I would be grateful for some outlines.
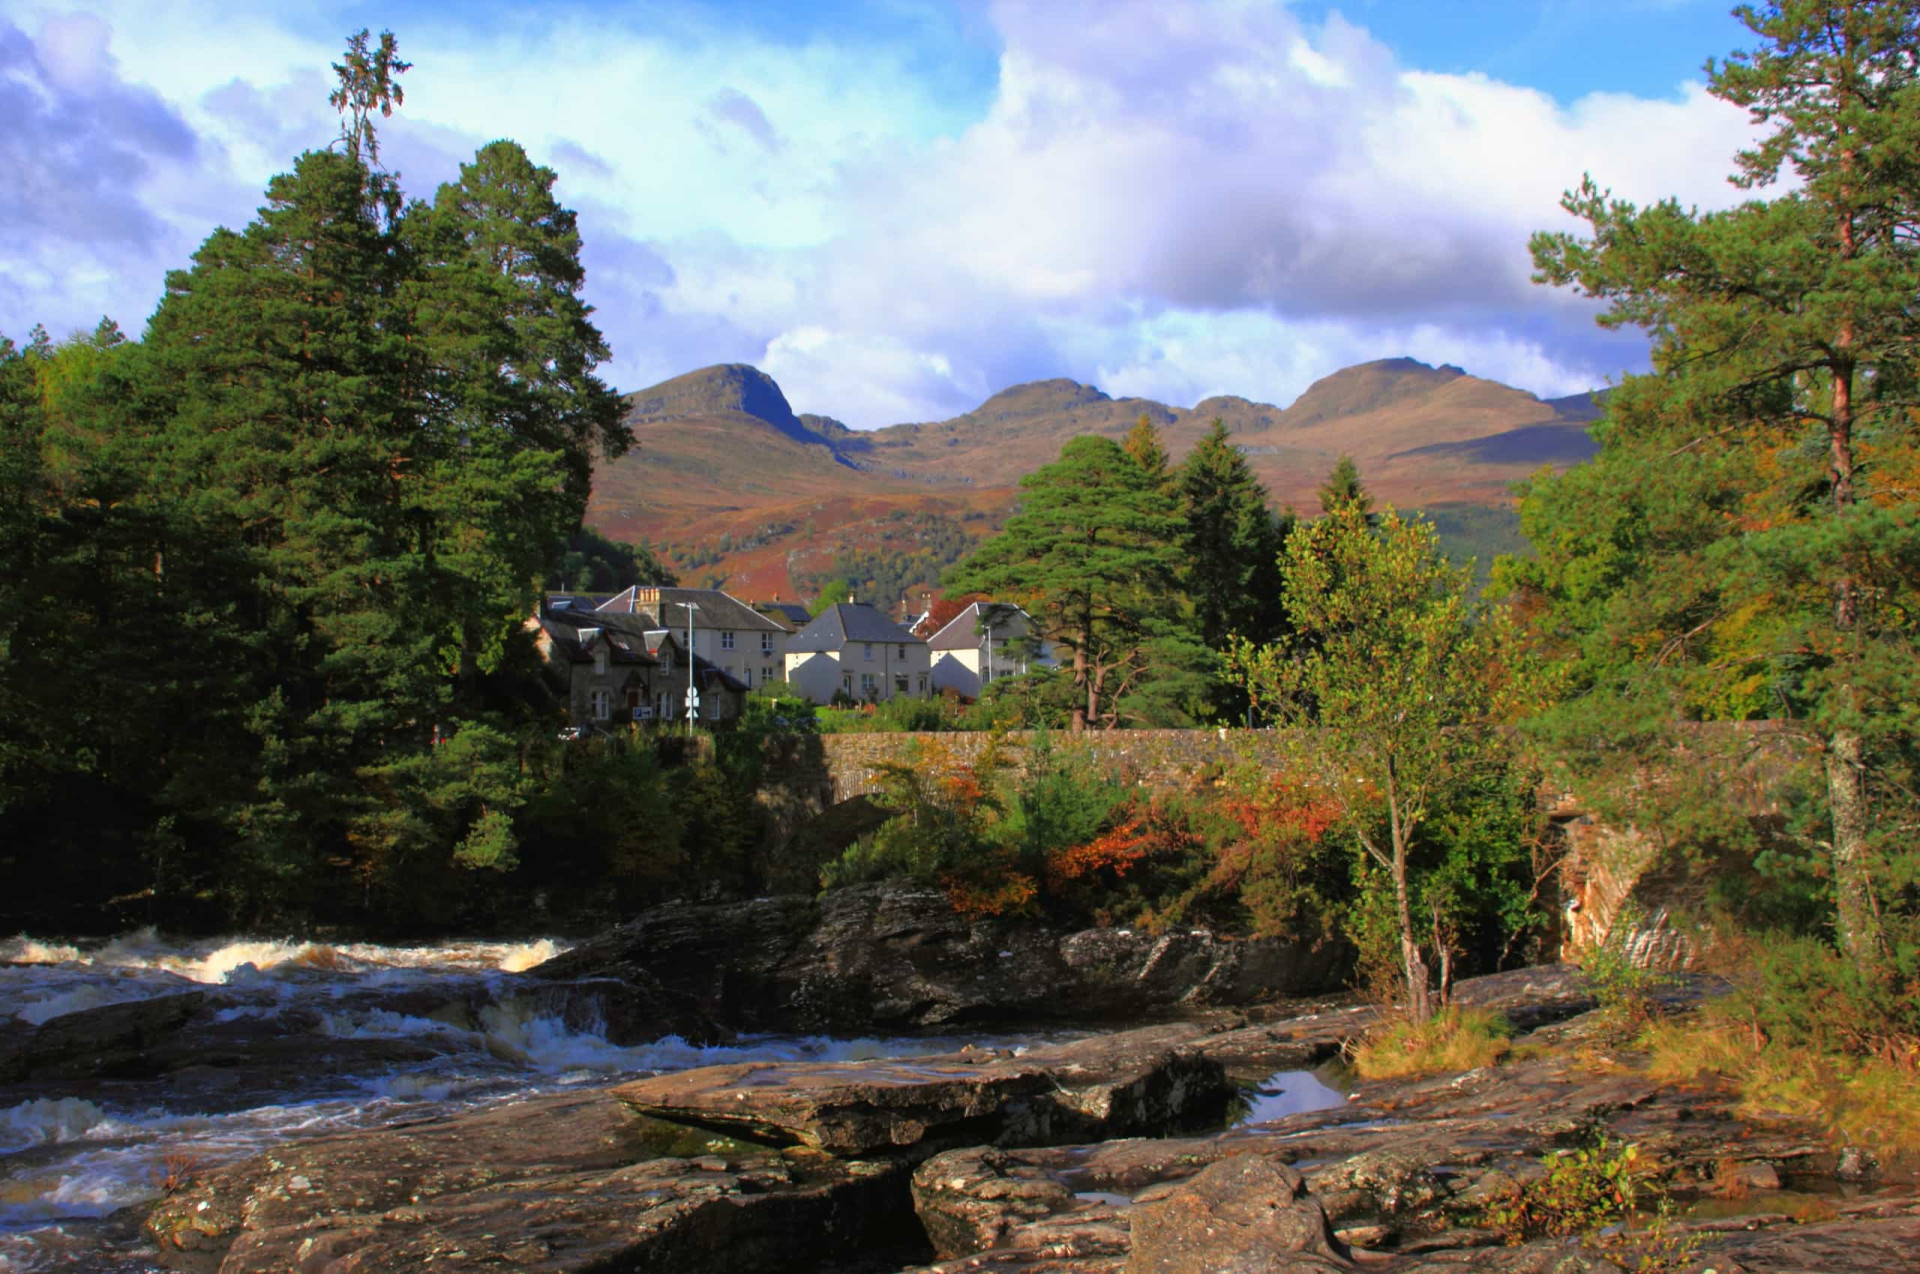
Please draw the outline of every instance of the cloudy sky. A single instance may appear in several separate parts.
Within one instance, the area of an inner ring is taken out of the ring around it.
[[[163,0],[3,1],[0,25],[0,332],[19,340],[35,321],[60,334],[109,315],[137,333],[163,284],[214,226],[246,223],[269,176],[337,134],[329,70],[351,29],[393,27],[409,60],[404,108],[382,127],[382,157],[412,194],[428,195],[486,140],[511,136],[560,173],[560,197],[580,213],[590,298],[615,351],[608,381],[629,390],[711,362],[752,362],[776,377],[796,406],[864,426],[951,416],[1013,382],[1060,375],[1185,406],[1219,392],[1286,404],[1315,378],[1354,362],[1408,353],[1548,394],[1572,393],[1644,361],[1644,342],[1595,330],[1586,304],[1529,284],[1528,233],[1570,226],[1557,197],[1587,171],[1625,197],[1725,206],[1738,196],[1724,178],[1750,129],[1743,113],[1705,96],[1701,63],[1749,43],[1724,0],[1209,0],[930,0],[579,4]]]

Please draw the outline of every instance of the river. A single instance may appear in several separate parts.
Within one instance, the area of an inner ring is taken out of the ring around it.
[[[726,1045],[699,1047],[676,1037],[622,1046],[611,1041],[590,1000],[570,1003],[520,974],[563,950],[559,942],[453,942],[411,947],[245,938],[196,942],[167,941],[149,930],[101,943],[0,940],[0,1020],[16,1040],[61,1016],[106,1005],[199,991],[210,997],[205,1050],[157,1076],[83,1077],[0,1088],[0,1271],[118,1274],[156,1269],[137,1224],[170,1183],[296,1137],[431,1116],[539,1093],[734,1060],[854,1060],[946,1052],[970,1043],[1020,1048],[1036,1037],[945,1036],[900,1038],[744,1037]]]

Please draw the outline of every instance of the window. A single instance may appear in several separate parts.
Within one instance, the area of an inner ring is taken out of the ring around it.
[[[872,642],[864,643],[864,657],[866,661],[871,661],[873,658],[874,647]]]
[[[861,673],[861,691],[862,697],[870,699],[875,697],[877,689],[875,676],[871,673]]]
[[[720,648],[724,650],[733,650],[735,646],[735,633],[730,630],[724,630],[720,632]]]
[[[595,688],[590,695],[591,716],[597,721],[608,721],[611,716],[613,697],[612,691],[603,688]]]
[[[774,645],[773,638],[773,634],[764,632],[760,634],[760,648],[763,655],[769,654],[773,653]]]
[[[605,676],[608,671],[608,655],[605,647],[597,648],[594,655],[594,667],[596,676]]]
[[[909,678],[905,673],[895,674],[894,683],[894,694],[904,697],[909,691]]]
[[[772,666],[765,666],[762,670],[762,681],[763,687],[766,683],[778,680],[778,671],[776,667]]]
[[[897,652],[896,657],[901,660],[905,660],[907,656],[907,648],[905,644],[900,644],[897,648]]]

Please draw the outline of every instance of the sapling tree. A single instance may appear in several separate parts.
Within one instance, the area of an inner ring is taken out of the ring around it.
[[[1386,890],[1380,906],[1391,914],[1409,1015],[1423,1023],[1448,994],[1452,957],[1447,931],[1446,880],[1459,872],[1429,831],[1436,812],[1463,790],[1506,768],[1512,759],[1506,725],[1529,695],[1527,664],[1507,612],[1477,599],[1470,566],[1455,568],[1440,554],[1433,526],[1349,499],[1330,502],[1326,515],[1293,531],[1282,558],[1283,600],[1294,631],[1282,644],[1237,643],[1233,659],[1249,696],[1262,713],[1300,731],[1300,763],[1325,789],[1362,860],[1358,878]]]

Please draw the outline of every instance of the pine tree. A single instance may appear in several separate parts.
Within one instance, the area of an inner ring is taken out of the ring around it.
[[[1172,502],[1135,459],[1109,439],[1084,435],[1068,441],[1057,460],[1022,479],[1023,504],[1002,531],[952,572],[945,584],[949,593],[975,592],[1023,606],[1057,645],[1070,652],[1075,701],[1072,729],[1116,723],[1122,701],[1160,671],[1179,666],[1188,645],[1177,622],[1180,521]]]
[[[1176,484],[1169,455],[1159,433],[1149,414],[1143,412],[1129,431],[1122,443],[1122,448],[1138,465],[1156,487],[1171,492]]]
[[[1211,650],[1225,650],[1233,635],[1264,643],[1279,638],[1284,627],[1279,559],[1291,520],[1276,516],[1268,506],[1268,494],[1218,418],[1187,458],[1179,473],[1182,512],[1185,520],[1186,588],[1194,606],[1198,638]]]
[[[1748,109],[1767,135],[1738,159],[1737,183],[1758,190],[1792,177],[1792,191],[1721,213],[1697,214],[1668,201],[1643,209],[1612,199],[1589,180],[1564,200],[1592,236],[1539,235],[1533,245],[1540,278],[1608,301],[1604,326],[1640,325],[1654,337],[1653,375],[1629,379],[1609,400],[1599,461],[1653,533],[1618,547],[1669,590],[1690,589],[1657,613],[1631,614],[1639,589],[1626,583],[1610,593],[1573,564],[1634,529],[1592,525],[1614,512],[1574,513],[1553,483],[1536,484],[1531,517],[1564,537],[1531,579],[1549,605],[1548,623],[1640,631],[1658,659],[1630,665],[1596,641],[1581,676],[1594,688],[1565,712],[1615,717],[1660,702],[1677,709],[1678,670],[1691,669],[1695,699],[1715,668],[1767,669],[1769,712],[1804,722],[1825,766],[1839,943],[1863,963],[1879,948],[1889,888],[1905,876],[1876,847],[1902,835],[1880,806],[1903,799],[1913,742],[1902,707],[1920,697],[1913,656],[1920,535],[1912,496],[1915,318],[1911,298],[1920,292],[1920,182],[1915,182],[1920,11],[1905,2],[1797,0],[1739,11],[1761,46],[1710,68],[1713,93]],[[1707,500],[1724,515],[1712,526],[1669,506],[1673,500]],[[1708,650],[1736,651],[1734,661],[1701,657]]]
[[[1331,513],[1342,506],[1355,505],[1363,515],[1372,508],[1372,499],[1362,485],[1357,466],[1351,456],[1342,455],[1318,492],[1319,500],[1323,513]]]

